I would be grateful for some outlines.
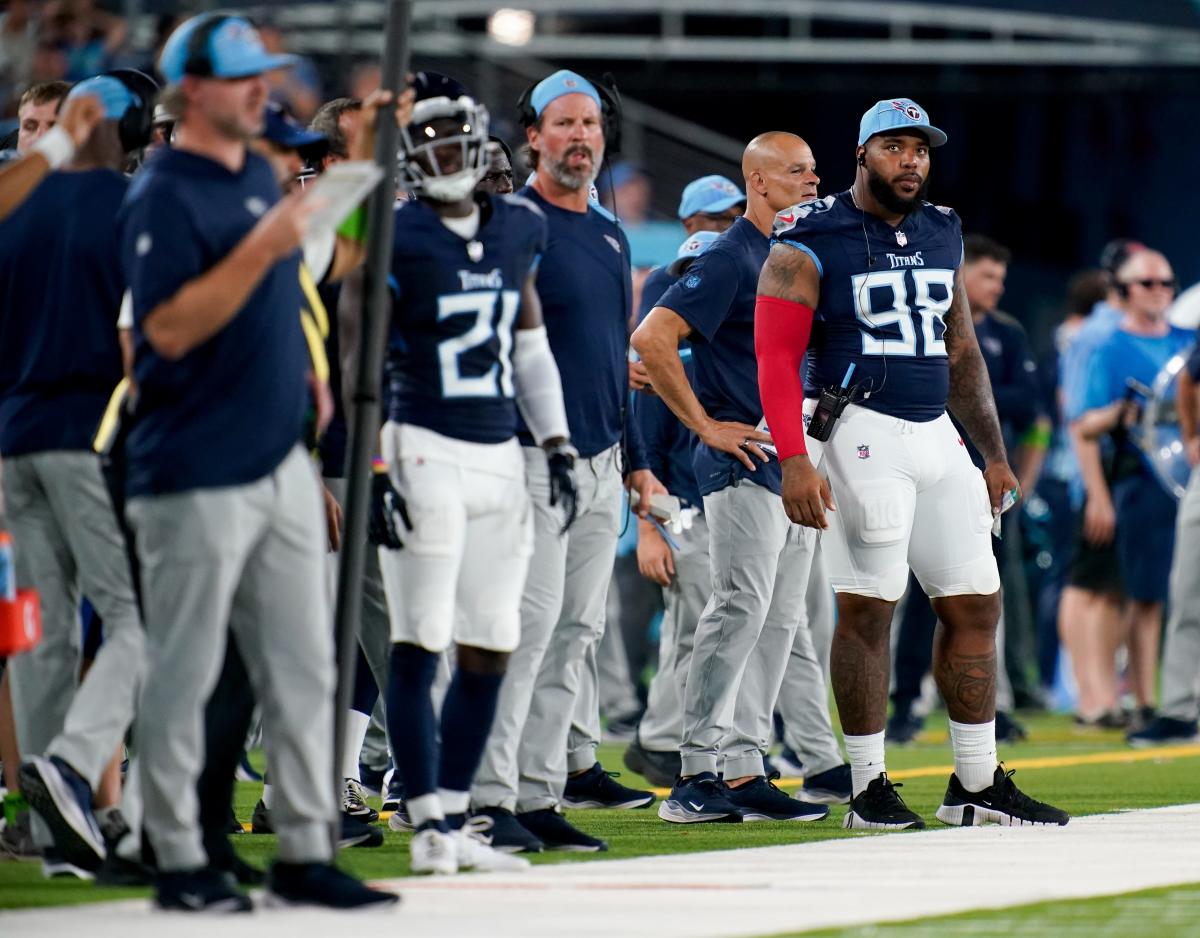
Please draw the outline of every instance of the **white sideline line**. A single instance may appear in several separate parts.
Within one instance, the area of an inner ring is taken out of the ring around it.
[[[1106,895],[1200,880],[1200,804],[1077,818],[1065,828],[976,828],[875,835],[804,844],[535,867],[529,873],[390,880],[386,884],[403,892],[403,902],[394,911],[353,916],[314,910],[264,910],[254,915],[220,917],[154,913],[145,900],[0,913],[0,935],[8,938],[148,938],[210,938],[219,931],[220,938],[325,938],[364,926],[411,938],[619,938],[730,938],[903,919],[1052,900]]]

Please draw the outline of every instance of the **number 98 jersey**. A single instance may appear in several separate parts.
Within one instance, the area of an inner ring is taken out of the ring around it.
[[[539,208],[516,196],[477,196],[481,220],[474,238],[465,238],[447,228],[432,206],[422,201],[401,202],[395,210],[395,235],[390,283],[394,301],[385,369],[388,420],[424,427],[445,436],[476,443],[495,444],[514,438],[517,422],[511,358],[523,284],[536,266],[546,241],[546,221]]]
[[[954,210],[924,202],[895,227],[855,206],[849,191],[793,207],[777,215],[772,240],[806,252],[817,266],[822,286],[809,346],[806,388],[811,396],[828,386],[840,386],[851,362],[855,367],[852,383],[858,387],[854,400],[861,405],[908,421],[933,421],[945,411],[949,377],[944,320],[953,296],[955,273],[962,260],[961,223]]]

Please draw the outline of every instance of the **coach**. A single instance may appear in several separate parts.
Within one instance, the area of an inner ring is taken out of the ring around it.
[[[267,88],[263,72],[291,65],[292,57],[268,54],[248,21],[224,14],[203,14],[184,22],[165,44],[158,67],[170,84],[164,96],[179,119],[172,148],[161,152],[133,183],[124,207],[121,252],[133,300],[137,405],[127,444],[128,517],[136,535],[150,662],[138,729],[145,803],[145,832],[158,858],[158,905],[174,909],[231,911],[249,908],[249,900],[207,866],[197,822],[196,785],[204,749],[201,711],[219,676],[228,627],[235,634],[263,712],[267,744],[277,772],[279,855],[267,887],[285,900],[345,908],[396,899],[368,889],[331,866],[330,829],[338,811],[331,787],[334,665],[324,574],[325,533],[319,482],[301,443],[313,380],[300,321],[299,246],[314,206],[298,194],[282,199],[268,163],[247,149],[247,141],[261,131]]]

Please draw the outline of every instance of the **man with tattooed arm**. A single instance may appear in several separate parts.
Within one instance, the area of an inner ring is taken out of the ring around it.
[[[858,140],[856,178],[851,190],[784,211],[777,217],[772,247],[760,277],[755,318],[759,381],[765,416],[783,468],[783,504],[791,521],[821,531],[840,614],[831,654],[831,677],[852,769],[854,794],[844,827],[887,830],[925,826],[922,818],[907,808],[884,769],[884,734],[889,676],[889,631],[895,604],[904,591],[910,567],[932,602],[939,621],[934,640],[934,675],[948,708],[955,769],[936,817],[945,824],[1067,824],[1067,813],[1024,795],[997,761],[995,736],[996,628],[1000,610],[999,579],[990,541],[994,518],[1020,496],[1009,466],[987,376],[958,271],[962,258],[961,224],[953,210],[924,202],[932,148],[947,141],[913,100],[881,100],[863,115]],[[946,409],[951,410],[986,460],[983,473],[974,467]],[[798,374],[806,347],[810,355],[806,382]]]

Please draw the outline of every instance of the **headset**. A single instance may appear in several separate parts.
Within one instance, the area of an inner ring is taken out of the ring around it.
[[[127,153],[142,150],[147,144],[151,137],[155,100],[160,89],[156,81],[147,74],[132,68],[119,68],[103,73],[120,81],[132,94],[135,102],[118,121],[118,133],[123,150]]]
[[[587,76],[582,76],[593,86],[601,100],[602,124],[606,157],[618,155],[621,151],[623,110],[619,92],[611,73],[606,72],[598,83]],[[533,108],[531,100],[533,92],[542,78],[528,86],[522,93],[517,101],[518,121],[523,127],[530,127],[537,123],[538,117]]]
[[[232,18],[230,14],[216,13],[208,16],[206,20],[197,27],[188,38],[184,68],[184,74],[199,77],[211,77],[213,73],[213,66],[209,44],[212,36],[219,27]]]

